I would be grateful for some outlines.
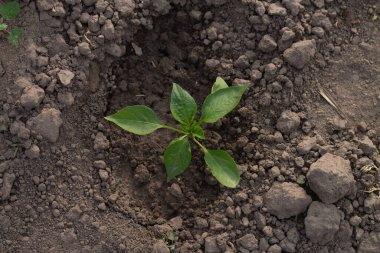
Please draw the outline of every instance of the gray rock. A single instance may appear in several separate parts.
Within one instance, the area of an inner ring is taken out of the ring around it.
[[[364,210],[368,213],[373,213],[377,211],[380,211],[380,199],[377,194],[372,193],[368,195],[368,196],[364,201]]]
[[[283,251],[287,252],[292,253],[296,252],[296,244],[292,242],[286,238],[280,242],[280,246],[283,250]]]
[[[115,0],[115,8],[121,15],[122,16],[128,16],[132,14],[133,14],[134,8],[135,8],[135,4],[133,0]]]
[[[314,40],[303,40],[305,41],[300,41],[295,43],[289,48],[284,51],[284,58],[287,63],[295,68],[300,69],[304,68],[311,60],[314,56],[316,52],[316,44]]]
[[[116,57],[118,58],[123,56],[126,52],[126,50],[125,46],[121,46],[115,43],[110,43],[106,48],[106,52],[112,56]]]
[[[265,194],[264,201],[269,213],[276,215],[280,219],[288,218],[292,216],[298,215],[306,210],[308,206],[312,201],[311,197],[305,192],[305,190],[298,185],[293,183],[280,183],[272,186],[269,191]]]
[[[297,129],[300,125],[300,117],[295,113],[288,110],[283,112],[282,113],[280,117],[277,122],[276,127],[278,130],[284,134],[289,134],[297,130]]]
[[[237,244],[238,246],[250,251],[259,249],[258,242],[258,241],[255,236],[256,235],[251,234],[247,234],[237,240]]]
[[[302,0],[283,0],[282,3],[286,8],[290,11],[291,15],[296,16],[298,15],[301,8],[303,8],[302,3],[301,5]]]
[[[324,14],[320,12],[315,12],[317,13],[314,13],[311,19],[311,25],[314,27],[321,27],[325,29],[326,31],[330,31],[332,28],[333,27],[331,22],[329,18]]]
[[[85,42],[82,42],[78,44],[78,50],[81,55],[87,56],[91,55],[91,49],[89,43]]]
[[[63,244],[64,245],[68,246],[76,242],[77,240],[77,236],[74,229],[65,229],[60,235],[61,240]]]
[[[377,150],[376,147],[368,136],[364,136],[363,138],[359,140],[359,147],[363,152],[365,155],[369,156],[371,155]]]
[[[63,104],[65,107],[69,107],[73,105],[75,99],[74,98],[73,94],[70,92],[59,92],[57,96],[59,102]]]
[[[359,245],[358,252],[359,253],[379,253],[380,251],[380,232],[376,231],[374,231],[369,234],[370,235],[364,236]]]
[[[349,161],[342,158],[338,156],[327,153],[321,157],[321,158],[311,165],[307,175],[306,175],[311,189],[318,195],[322,202],[329,204],[334,203],[348,194],[351,190],[355,184],[355,181],[351,169]]]
[[[56,142],[59,136],[59,134],[60,128],[63,122],[61,118],[61,113],[59,110],[52,108],[45,109],[41,110],[43,111],[34,119],[34,130],[44,138],[51,142]]]
[[[306,235],[312,242],[317,244],[324,245],[333,240],[335,236],[339,229],[340,224],[341,216],[338,209],[333,205],[328,205],[314,200],[310,206],[307,215],[305,219],[305,225]]]
[[[164,241],[160,240],[161,241],[157,241],[153,246],[153,250],[152,253],[170,253],[170,251],[168,247]]]
[[[282,3],[277,2],[269,5],[268,10],[268,14],[271,16],[286,16],[287,12],[286,8],[285,8],[280,4]]]
[[[20,99],[21,104],[25,109],[30,110],[39,106],[40,102],[41,103],[45,96],[45,93],[43,89],[36,85],[31,85],[33,86],[26,87],[23,91],[23,93]]]
[[[222,252],[219,248],[217,244],[217,242],[215,237],[206,237],[205,240],[205,253],[220,253]]]
[[[317,141],[316,137],[312,137],[306,136],[297,146],[297,150],[299,154],[304,155],[308,154],[311,150],[317,146]]]
[[[25,155],[30,159],[36,159],[40,157],[40,150],[38,146],[34,144],[33,143],[29,149],[25,151]]]
[[[264,35],[260,41],[258,45],[258,48],[262,51],[266,53],[269,53],[273,51],[277,48],[277,44],[275,40],[269,35]]]
[[[156,0],[154,1],[153,2],[153,6],[156,12],[160,13],[161,14],[166,14],[170,11],[171,7],[170,2],[167,0]]]
[[[318,8],[322,8],[326,5],[325,4],[324,0],[312,0],[312,3]]]
[[[2,200],[5,200],[9,198],[13,185],[14,182],[16,178],[16,175],[12,173],[5,173],[3,176],[3,185],[1,189],[2,196]]]
[[[101,29],[102,33],[106,39],[111,40],[114,38],[115,34],[115,28],[111,20],[107,19]]]
[[[282,251],[282,249],[279,245],[275,244],[273,245],[269,248],[267,252],[270,253],[281,253]]]
[[[70,85],[72,80],[75,76],[75,75],[72,71],[68,70],[60,70],[58,73],[58,77],[61,83],[65,86],[66,86]]]
[[[101,150],[105,150],[109,148],[110,144],[110,143],[104,134],[100,132],[98,132],[95,138],[94,143],[94,149],[98,151]]]
[[[82,211],[79,205],[78,204],[76,205],[70,209],[66,215],[66,218],[70,220],[71,221],[76,221],[80,219],[82,212]]]
[[[99,177],[100,177],[102,181],[107,181],[109,177],[109,175],[108,171],[104,169],[100,169],[99,172]]]

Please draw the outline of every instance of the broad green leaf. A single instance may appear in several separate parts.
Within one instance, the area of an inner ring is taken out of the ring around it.
[[[233,159],[226,151],[220,150],[206,150],[204,157],[205,161],[211,170],[212,175],[222,184],[227,187],[232,188],[236,187],[240,180],[240,176],[239,171],[236,164]]]
[[[195,126],[194,126],[192,131],[195,137],[199,138],[200,139],[205,139],[205,135],[204,131],[202,127],[198,125],[197,125]]]
[[[227,88],[229,87],[227,83],[220,77],[217,77],[215,82],[212,87],[211,93],[213,93],[221,89]]]
[[[14,20],[19,13],[20,11],[20,6],[18,2],[17,1],[14,1],[10,2],[0,3],[0,16],[1,16],[7,20],[11,20],[10,21]]]
[[[164,153],[164,162],[167,174],[167,180],[169,181],[175,177],[181,174],[186,170],[189,165],[191,161],[191,150],[189,141],[187,136],[182,136],[184,137],[177,138],[170,142]]]
[[[177,84],[173,83],[173,87],[172,91],[171,98],[170,108],[173,116],[176,120],[182,124],[189,125],[192,121],[197,111],[197,107],[196,103],[194,99],[187,91],[182,88]]]
[[[202,113],[201,117],[200,122],[205,123],[213,123],[217,121],[233,110],[239,103],[242,96],[248,87],[249,86],[234,86],[222,89],[221,89],[207,96],[204,102],[202,109]]]
[[[8,36],[8,42],[12,45],[16,47],[18,47],[19,43],[23,36],[23,32],[21,28],[17,27],[14,27],[10,32]]]
[[[0,23],[0,31],[2,31],[6,30],[8,26],[6,25],[8,24]]]
[[[114,123],[123,129],[132,133],[140,135],[144,135],[149,134],[160,128],[164,128],[164,125],[150,108],[142,105],[134,105],[125,107],[119,111],[112,115],[105,117],[105,119]]]

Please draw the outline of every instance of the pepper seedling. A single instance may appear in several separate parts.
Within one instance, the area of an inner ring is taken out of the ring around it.
[[[16,1],[10,1],[12,2],[8,2],[0,3],[0,32],[5,32],[7,35],[8,42],[12,45],[16,47],[19,45],[19,41],[21,40],[23,36],[23,32],[21,28],[19,27],[15,27],[9,31],[8,30],[8,24],[3,22],[6,20],[7,21],[12,21],[16,18],[20,11],[20,6],[18,2]]]
[[[212,87],[211,92],[206,98],[202,106],[200,118],[196,119],[197,109],[197,105],[193,97],[185,90],[174,82],[171,95],[170,107],[171,113],[175,120],[179,122],[181,128],[177,128],[163,123],[149,107],[142,105],[137,105],[127,106],[112,115],[105,117],[105,119],[114,123],[126,131],[139,135],[146,135],[151,133],[158,129],[165,128],[179,133],[183,135],[171,141],[164,152],[164,164],[166,169],[168,182],[181,174],[187,169],[191,161],[191,151],[190,140],[197,144],[203,152],[205,162],[210,169],[213,176],[223,185],[230,188],[235,188],[240,180],[240,174],[237,165],[231,156],[225,150],[211,150],[202,145],[200,141],[205,139],[205,135],[203,125],[209,123],[214,123],[229,113],[237,106],[248,86],[229,86],[222,78],[218,77]]]

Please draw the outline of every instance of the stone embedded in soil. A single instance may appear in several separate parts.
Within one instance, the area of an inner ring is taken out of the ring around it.
[[[220,253],[223,251],[218,247],[216,237],[206,237],[205,240],[205,253]]]
[[[276,127],[278,130],[284,134],[289,134],[297,130],[300,125],[300,117],[295,113],[291,111],[288,110],[283,112],[282,113],[280,117],[277,122]]]
[[[157,241],[153,246],[153,250],[152,253],[170,253],[170,251],[168,247],[164,241],[162,240]]]
[[[365,212],[369,213],[373,213],[377,211],[380,211],[380,200],[379,196],[373,193],[370,193],[366,199],[364,201],[364,208]]]
[[[31,85],[33,86],[26,87],[23,91],[23,93],[20,99],[20,102],[23,107],[28,110],[35,108],[41,103],[45,96],[45,93],[43,89],[36,85]]]
[[[306,235],[313,243],[317,243],[321,245],[324,245],[333,240],[335,236],[339,229],[341,217],[339,210],[334,205],[330,205],[326,204],[316,201],[314,201],[310,206],[307,215],[305,219],[305,225]]]
[[[72,71],[68,70],[62,70],[58,72],[58,77],[61,83],[65,86],[66,86],[70,85],[72,80],[75,76],[75,75]]]
[[[282,183],[273,185],[270,189],[265,195],[264,199],[264,203],[268,210],[268,212],[276,216],[280,219],[288,218],[292,216],[298,215],[306,210],[308,206],[312,201],[311,197],[305,192],[305,190],[298,185],[293,183]]]
[[[310,187],[318,196],[322,202],[329,204],[334,203],[350,193],[354,186],[355,182],[351,169],[350,163],[349,161],[338,156],[327,153],[310,166],[310,168],[306,176],[308,180]]]
[[[282,3],[286,8],[290,11],[291,15],[296,16],[298,15],[301,8],[303,8],[303,6],[301,4],[302,0],[283,0]]]
[[[14,182],[16,178],[16,175],[12,173],[5,173],[3,176],[3,185],[1,189],[1,193],[2,200],[5,200],[9,198],[13,185]]]
[[[119,58],[123,56],[124,55],[126,51],[126,47],[125,46],[121,46],[115,43],[110,43],[112,44],[107,45],[106,50],[106,52],[112,56]]]
[[[314,27],[321,27],[323,28],[327,31],[331,30],[333,26],[330,20],[326,15],[321,12],[317,12],[315,13],[314,13],[311,19],[311,25]]]
[[[99,177],[100,177],[102,181],[107,181],[109,177],[109,175],[108,171],[104,169],[100,169],[99,172]]]
[[[68,246],[76,242],[77,240],[77,236],[75,232],[75,230],[70,228],[71,229],[65,229],[62,233],[61,231],[60,237],[63,244],[64,245]]]
[[[171,8],[170,2],[167,0],[156,0],[152,3],[155,10],[157,12],[161,14],[167,14]]]
[[[266,53],[269,53],[273,51],[277,48],[277,44],[275,40],[269,35],[264,35],[262,39],[260,41],[258,46],[260,50]]]
[[[102,33],[107,40],[112,40],[114,38],[115,34],[115,28],[111,20],[106,20],[104,24],[101,29]]]
[[[40,150],[38,146],[34,144],[32,144],[30,148],[25,151],[25,155],[30,159],[37,159],[40,155]]]
[[[380,232],[378,231],[374,231],[369,234],[365,236],[364,236],[359,245],[357,253],[379,253],[380,251]]]
[[[237,245],[242,248],[246,250],[251,250],[249,251],[256,250],[260,247],[258,245],[258,241],[255,236],[256,235],[251,234],[247,234],[237,240]]]
[[[363,138],[359,140],[359,147],[363,152],[364,154],[369,156],[371,155],[377,150],[376,147],[368,136],[364,136]]]
[[[297,146],[297,150],[299,154],[304,155],[308,154],[311,150],[317,146],[317,139],[316,137],[312,137],[306,136]]]
[[[53,143],[57,141],[58,140],[60,128],[63,123],[62,119],[61,118],[61,113],[59,110],[52,108],[46,108],[42,110],[42,111],[34,120],[34,130],[44,138]]]
[[[115,9],[123,16],[127,16],[132,15],[135,7],[135,4],[133,0],[115,0]]]
[[[287,12],[286,8],[285,8],[280,4],[282,3],[277,2],[276,3],[270,4],[268,8],[268,14],[271,16],[286,16]]]
[[[314,56],[316,52],[316,42],[313,40],[303,40],[305,41],[300,41],[295,43],[289,48],[284,51],[284,58],[287,63],[294,67],[298,69],[301,69],[305,67],[311,60]]]

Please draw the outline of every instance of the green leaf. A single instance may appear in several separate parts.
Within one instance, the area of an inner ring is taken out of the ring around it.
[[[6,25],[8,24],[0,23],[0,31],[2,31],[6,30],[8,26]]]
[[[232,188],[236,187],[240,180],[240,176],[239,171],[236,164],[233,159],[226,151],[220,150],[206,150],[204,158],[206,163],[209,167],[213,176],[222,184],[227,187]]]
[[[191,149],[189,141],[187,136],[183,136],[175,139],[171,142],[170,142],[164,153],[164,162],[167,174],[167,180],[169,181],[175,177],[181,174],[186,170],[189,165],[191,161]]]
[[[197,125],[193,127],[192,132],[194,136],[200,139],[205,139],[205,135],[204,131],[202,127],[198,125]]]
[[[21,28],[17,27],[14,27],[10,32],[8,38],[8,42],[12,45],[16,47],[18,47],[19,43],[23,36],[23,32]]]
[[[160,128],[166,127],[164,125],[150,108],[142,105],[134,105],[125,107],[119,111],[112,115],[105,117],[105,119],[114,123],[123,129],[132,133],[140,135],[144,135],[149,134]]]
[[[187,91],[182,88],[177,84],[173,83],[173,87],[172,91],[171,98],[170,108],[173,116],[177,121],[181,123],[181,124],[190,125],[197,111],[197,107],[196,103],[194,99]]]
[[[227,83],[220,77],[217,77],[215,82],[212,87],[211,93],[213,93],[221,89],[227,88],[229,87]]]
[[[0,16],[1,16],[7,20],[11,20],[10,21],[14,20],[19,13],[20,11],[20,6],[18,2],[17,1],[14,1],[10,2],[0,3]]]
[[[248,87],[249,86],[234,86],[222,89],[221,89],[207,96],[204,102],[202,109],[202,113],[201,117],[200,122],[209,123],[213,123],[217,121],[233,110],[239,103],[242,96]]]

